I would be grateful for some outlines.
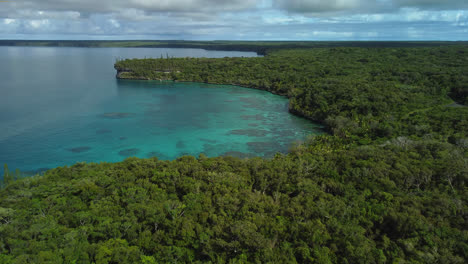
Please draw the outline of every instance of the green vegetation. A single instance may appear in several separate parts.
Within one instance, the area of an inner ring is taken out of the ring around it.
[[[77,164],[48,171],[44,174],[15,181],[6,167],[6,187],[0,191],[0,263],[297,263],[465,263],[468,259],[468,187],[468,115],[467,98],[468,46],[455,45],[441,47],[393,48],[360,48],[268,49],[264,58],[170,59],[123,60],[116,63],[120,78],[192,81],[241,85],[289,96],[291,112],[325,124],[331,134],[314,137],[294,147],[288,155],[276,155],[273,159],[220,157],[213,158],[185,156],[173,161],[131,158],[119,163]]]
[[[157,48],[199,48],[208,50],[241,51],[251,51],[259,54],[264,55],[270,50],[275,49],[289,49],[331,47],[435,47],[443,45],[446,46],[466,44],[468,42],[446,42],[436,41],[432,42],[424,41],[402,42],[396,41],[370,41],[366,42],[358,41],[342,41],[338,42],[310,41],[194,41],[172,40],[78,40],[0,40],[0,46],[34,46],[57,47],[134,47]]]
[[[123,60],[116,63],[115,67],[119,72],[119,78],[130,79],[155,79],[232,84],[261,89],[290,97],[290,111],[315,121],[324,122],[332,133],[351,142],[393,138],[400,136],[425,136],[429,135],[443,139],[450,137],[465,138],[468,127],[467,109],[445,107],[453,102],[450,96],[459,103],[468,103],[468,65],[468,46],[431,48],[325,48],[273,51],[267,57],[210,59],[206,58],[181,58],[133,60]],[[451,124],[440,126],[439,122],[447,122],[453,120]]]

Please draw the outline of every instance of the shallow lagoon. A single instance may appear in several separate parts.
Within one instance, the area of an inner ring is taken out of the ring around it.
[[[0,93],[0,163],[7,163],[11,170],[17,168],[23,171],[37,171],[78,162],[120,161],[130,156],[145,158],[155,156],[161,159],[173,159],[184,154],[197,155],[202,152],[208,156],[229,155],[243,157],[255,156],[270,157],[276,152],[286,152],[294,141],[301,140],[310,134],[320,133],[320,127],[308,121],[289,114],[287,110],[287,99],[264,91],[232,86],[192,83],[116,80],[113,65],[116,58],[137,58],[165,56],[186,57],[256,56],[255,53],[243,52],[208,51],[195,49],[98,48],[50,48],[28,47],[0,47]]]

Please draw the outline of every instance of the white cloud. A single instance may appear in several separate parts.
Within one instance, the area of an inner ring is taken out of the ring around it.
[[[326,1],[320,0],[274,0],[274,7],[281,8],[291,12],[308,13],[317,13],[326,12],[347,10],[354,9],[361,7],[365,7],[364,4],[368,4],[374,0],[330,0]]]
[[[468,0],[449,0],[443,1],[425,0],[273,0],[109,0],[15,0],[8,3],[1,3],[0,16],[0,39],[16,35],[26,39],[30,36],[46,38],[53,36],[63,36],[58,38],[78,38],[84,36],[107,39],[140,38],[191,39],[221,39],[330,40],[373,39],[468,39],[464,33],[468,26]]]
[[[395,12],[391,13],[371,14],[357,14],[346,16],[336,16],[331,18],[333,19],[328,18],[320,21],[331,23],[371,23],[394,22],[448,22],[457,23],[465,21],[468,21],[468,11],[460,10],[462,11],[454,10],[443,11],[423,10],[419,10],[412,8],[405,8]]]
[[[129,9],[127,9],[123,10],[116,15],[116,19],[117,18],[125,20],[131,20],[138,21],[147,20],[151,20],[155,18],[155,16],[148,13],[142,10],[131,8]]]
[[[114,19],[110,19],[109,22],[116,28],[120,28],[120,23],[118,22]]]
[[[303,23],[303,19],[302,21],[299,17],[285,16],[279,15],[277,16],[265,16],[262,18],[264,23],[269,24],[285,24],[285,25],[293,23]]]
[[[378,32],[364,32],[363,35],[365,37],[372,38],[376,38],[380,35],[379,34]]]
[[[327,13],[350,14],[356,13],[363,14],[390,13],[395,12],[403,8],[411,8],[419,10],[451,10],[468,9],[468,0],[324,0],[273,0],[273,7],[284,10],[289,12],[306,14],[318,16],[322,16]]]
[[[29,0],[17,0],[14,1],[2,3],[2,9],[0,9],[0,15],[14,15],[22,10],[34,10],[54,12],[55,11],[68,11],[77,12],[85,15],[95,13],[119,13],[129,9],[141,10],[147,12],[212,12],[240,11],[255,8],[258,0],[97,0],[43,0],[39,1]]]
[[[4,18],[3,23],[7,25],[10,24],[14,23],[15,21],[15,19],[5,19]]]
[[[354,32],[344,32],[326,31],[313,31],[312,33],[313,35],[321,38],[332,39],[336,39],[347,38],[345,39],[352,37],[354,34]]]
[[[33,20],[29,21],[29,24],[32,28],[37,29],[41,27],[46,26],[50,24],[49,21],[50,20],[45,19],[43,20]]]

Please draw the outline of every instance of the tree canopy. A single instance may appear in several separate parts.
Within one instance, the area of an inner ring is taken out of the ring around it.
[[[130,158],[118,163],[83,163],[52,169],[41,175],[16,180],[5,166],[4,188],[0,190],[0,263],[279,263],[465,263],[468,259],[468,188],[468,117],[467,98],[468,46],[455,46],[400,48],[327,48],[270,50],[267,56],[258,58],[170,58],[118,61],[115,66],[121,78],[190,81],[241,85],[264,90],[289,97],[291,112],[325,124],[330,134],[313,137],[292,148],[288,154],[278,154],[271,159],[222,157],[184,156],[172,161]]]

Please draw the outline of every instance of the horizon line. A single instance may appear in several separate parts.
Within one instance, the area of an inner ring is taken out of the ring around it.
[[[226,40],[195,40],[173,39],[111,39],[50,39],[0,39],[0,41],[104,41],[108,42],[115,41],[176,41],[183,42],[181,41],[190,42],[224,42],[228,41],[233,42],[468,42],[468,40],[406,40]],[[6,1],[0,1],[1,2],[8,2]]]

